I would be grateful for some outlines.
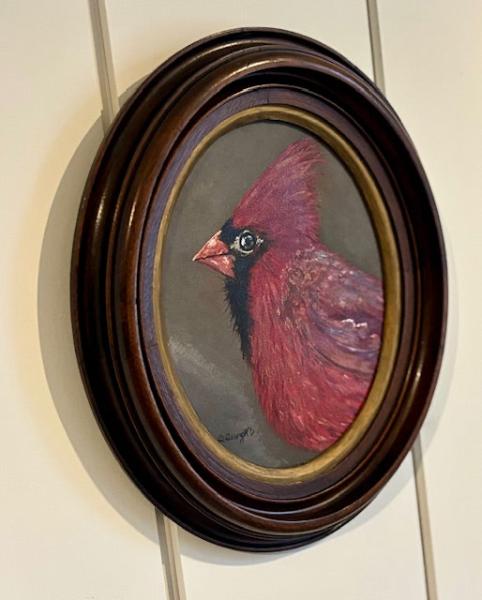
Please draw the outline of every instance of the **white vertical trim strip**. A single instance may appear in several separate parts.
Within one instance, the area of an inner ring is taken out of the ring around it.
[[[427,596],[428,600],[437,600],[438,596],[435,569],[435,565],[433,547],[426,482],[424,469],[422,445],[420,436],[418,436],[412,448],[412,458],[415,480],[417,499],[417,503],[423,554]]]
[[[102,120],[105,134],[108,130],[120,108],[116,82],[108,24],[108,20],[105,0],[89,0],[90,13],[101,97],[102,101]],[[186,600],[178,533],[178,526],[156,509],[155,511],[164,576],[166,587],[166,593],[169,600]]]
[[[119,101],[116,84],[108,26],[105,0],[89,0],[89,4],[98,74],[103,109],[102,114],[102,119],[105,133],[109,128],[119,110]]]
[[[179,540],[179,530],[178,526],[159,511],[156,510],[157,524],[158,529],[161,553],[161,557],[163,562],[167,593],[169,600],[186,600],[185,588],[180,549]]]
[[[426,591],[428,600],[437,600],[438,596],[436,582],[433,546],[430,522],[426,483],[424,471],[422,446],[420,436],[418,436],[414,443],[411,453],[415,482],[418,515],[424,566]],[[367,0],[367,12],[369,28],[374,80],[376,84],[385,95],[386,93],[381,37],[378,13],[377,0]]]
[[[367,0],[367,9],[371,51],[374,81],[379,88],[385,93],[385,81],[383,63],[380,28],[378,15],[377,0]]]

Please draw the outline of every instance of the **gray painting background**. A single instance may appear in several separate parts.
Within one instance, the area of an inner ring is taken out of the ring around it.
[[[160,303],[167,332],[169,349],[175,370],[189,399],[200,418],[212,435],[238,456],[260,465],[274,467],[293,466],[307,461],[317,454],[285,444],[266,422],[253,389],[249,365],[242,359],[238,335],[233,332],[228,309],[224,300],[223,277],[202,265],[192,262],[192,257],[229,217],[243,194],[263,171],[291,142],[310,135],[296,127],[276,122],[256,122],[234,130],[216,140],[195,164],[177,200],[168,229],[163,260]],[[381,271],[379,255],[373,230],[362,199],[348,172],[326,145],[321,144],[324,160],[319,188],[321,241],[360,268],[379,276]]]

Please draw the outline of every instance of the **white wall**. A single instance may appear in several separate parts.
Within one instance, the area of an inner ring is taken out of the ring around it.
[[[69,321],[68,288],[70,248],[80,194],[92,158],[103,134],[98,69],[87,0],[3,0],[0,6],[2,58],[2,251],[0,257],[0,358],[3,423],[1,438],[0,597],[9,599],[150,600],[170,597],[165,586],[166,552],[161,550],[155,511],[127,479],[111,455],[91,415],[75,363]],[[417,496],[410,456],[369,509],[335,535],[297,552],[258,556],[223,550],[180,532],[180,563],[187,599],[286,600],[296,597],[368,600],[469,599],[482,597],[482,531],[479,511],[482,477],[480,348],[477,342],[481,334],[481,175],[482,89],[480,43],[482,31],[482,4],[474,0],[425,2],[378,0],[386,91],[413,136],[433,187],[450,249],[451,301],[447,350],[434,404],[422,433],[423,458],[418,479],[422,516],[426,558],[424,566]],[[292,3],[271,0],[135,1],[108,0],[106,13],[113,58],[112,78],[102,78],[105,89],[122,93],[182,45],[211,32],[242,25],[278,26],[311,35],[336,48],[370,75],[372,71],[367,11],[364,0],[302,0]]]
[[[481,166],[482,134],[482,2],[475,0],[424,2],[409,0],[400,3],[389,0],[379,0],[380,21],[384,54],[387,93],[413,137],[428,174],[441,216],[449,252],[451,282],[449,336],[443,370],[432,408],[422,433],[422,438],[436,577],[440,598],[482,598],[482,519],[480,511],[482,487],[482,386],[481,381],[482,351],[480,340],[482,333],[482,170]]]

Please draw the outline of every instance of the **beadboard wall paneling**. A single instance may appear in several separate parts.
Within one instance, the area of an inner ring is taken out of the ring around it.
[[[101,107],[88,4],[84,0],[31,2],[4,0],[0,9],[2,60],[1,122],[2,156],[1,198],[2,250],[0,257],[0,370],[2,410],[0,502],[1,559],[0,564],[0,596],[12,600],[89,600],[164,599],[162,572],[154,510],[124,475],[95,425],[81,382],[73,350],[69,309],[69,279],[71,244],[78,205],[86,175],[103,134],[100,119]]]
[[[432,408],[422,431],[422,442],[436,580],[439,600],[482,598],[482,520],[480,516],[480,498],[482,491],[482,380],[480,376],[482,320],[481,311],[482,236],[480,230],[482,218],[482,170],[480,165],[482,120],[482,88],[481,65],[482,3],[472,0],[427,2],[378,0],[387,95],[398,111],[416,144],[430,180],[443,224],[449,253],[450,297],[448,335],[443,367]]]

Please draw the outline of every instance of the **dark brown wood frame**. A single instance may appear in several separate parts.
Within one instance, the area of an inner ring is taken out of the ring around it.
[[[347,60],[320,43],[289,32],[269,29],[238,29],[206,38],[179,52],[150,75],[122,109],[98,153],[85,188],[74,242],[72,268],[72,318],[77,355],[90,401],[104,433],[122,465],[144,494],[160,509],[186,529],[210,541],[242,550],[271,551],[303,545],[334,531],[362,510],[392,475],[409,450],[426,414],[439,368],[445,331],[447,296],[445,255],[440,227],[432,195],[415,149],[393,109],[372,82]],[[246,476],[216,458],[193,432],[179,410],[159,350],[154,323],[153,288],[157,238],[166,203],[182,167],[201,138],[224,119],[246,109],[271,105],[294,107],[324,120],[354,147],[373,177],[388,213],[398,253],[401,280],[400,333],[396,359],[380,408],[358,446],[329,470],[303,481],[274,483]]]

